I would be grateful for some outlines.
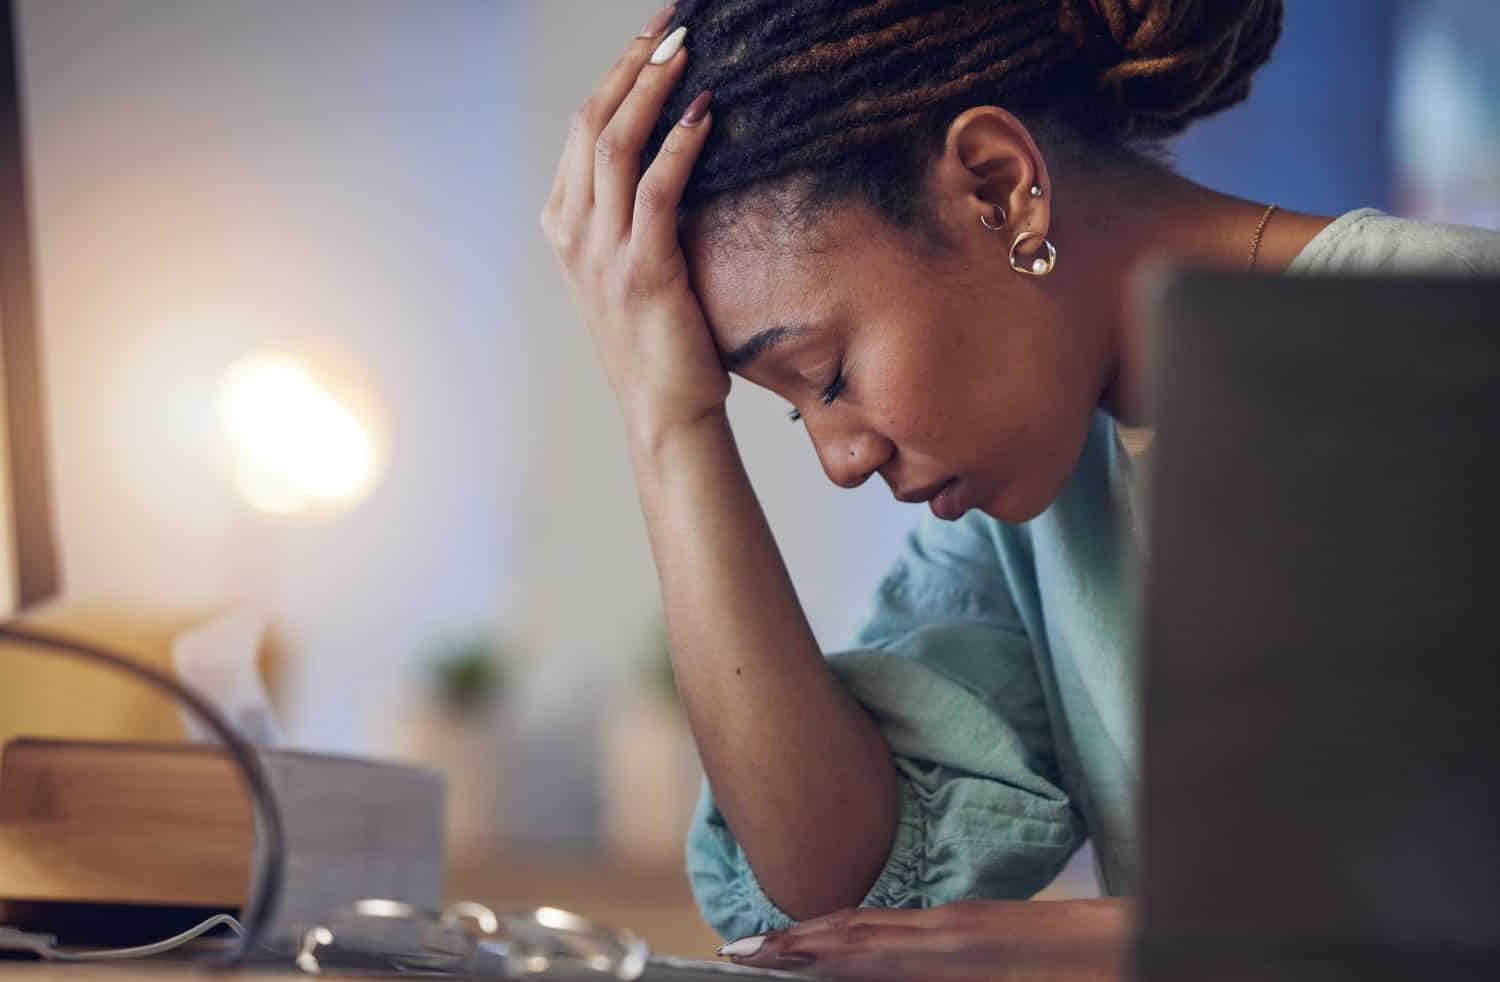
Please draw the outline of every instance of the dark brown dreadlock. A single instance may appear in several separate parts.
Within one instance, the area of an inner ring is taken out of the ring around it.
[[[1254,70],[1267,60],[1281,29],[1282,0],[722,0],[679,0],[671,26],[688,25],[689,63],[645,149],[648,163],[690,100],[705,88],[714,91],[715,125],[684,194],[684,212],[696,211],[711,199],[801,177],[799,213],[807,216],[840,199],[863,198],[900,227],[912,226],[917,188],[952,119],[967,107],[994,103],[1017,114],[1047,152],[1112,157],[1148,150],[1191,123],[1245,99]]]

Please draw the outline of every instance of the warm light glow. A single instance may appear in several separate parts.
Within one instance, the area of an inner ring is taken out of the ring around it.
[[[299,359],[285,353],[267,353],[248,357],[232,366],[223,383],[221,410],[230,441],[232,474],[238,490],[251,506],[268,514],[287,515],[349,508],[370,492],[377,480],[381,456],[374,420],[349,398],[342,399]]]

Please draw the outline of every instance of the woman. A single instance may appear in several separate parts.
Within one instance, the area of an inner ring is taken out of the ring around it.
[[[733,954],[759,964],[839,970],[859,956],[981,939],[1112,939],[1125,930],[1136,872],[1130,795],[1136,772],[1128,571],[1140,543],[1122,432],[1149,424],[1142,395],[1140,345],[1122,313],[1130,271],[1156,257],[1293,273],[1428,268],[1500,271],[1500,236],[1475,229],[1417,225],[1365,209],[1333,219],[1237,199],[1181,179],[1161,162],[1154,143],[1242,99],[1280,32],[1280,0],[1228,4],[1163,0],[871,0],[686,0],[654,17],[576,115],[541,219],[619,401],[662,589],[675,671],[709,781],[688,846],[695,895]],[[930,504],[883,583],[856,650],[825,658],[816,645],[737,454],[724,410],[731,371],[784,396],[806,427],[830,480],[854,488],[877,473],[901,500]],[[1017,904],[1047,883],[1086,838],[1093,840],[1106,900]]]

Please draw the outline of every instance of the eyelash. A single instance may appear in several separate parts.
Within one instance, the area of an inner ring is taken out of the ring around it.
[[[824,405],[831,405],[843,390],[845,385],[842,366],[839,367],[832,382],[821,392],[820,397]],[[794,423],[802,419],[802,415],[799,410],[794,408],[788,411],[788,419]]]

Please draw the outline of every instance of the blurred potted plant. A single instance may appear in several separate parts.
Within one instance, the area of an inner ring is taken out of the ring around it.
[[[612,855],[632,864],[680,866],[684,841],[701,781],[701,768],[675,683],[665,625],[657,621],[648,633],[634,683],[623,688],[620,699],[611,705],[606,724],[601,730],[600,772],[606,843]]]
[[[443,772],[447,779],[446,836],[450,863],[467,863],[495,854],[502,846],[501,812],[503,719],[507,690],[507,654],[500,642],[490,637],[473,637],[441,644],[423,663],[423,692],[411,716],[404,746],[405,754]]]
[[[472,714],[497,701],[502,689],[501,654],[498,645],[488,639],[475,639],[446,646],[431,663],[431,680],[439,696],[440,703],[452,714],[459,716]]]

